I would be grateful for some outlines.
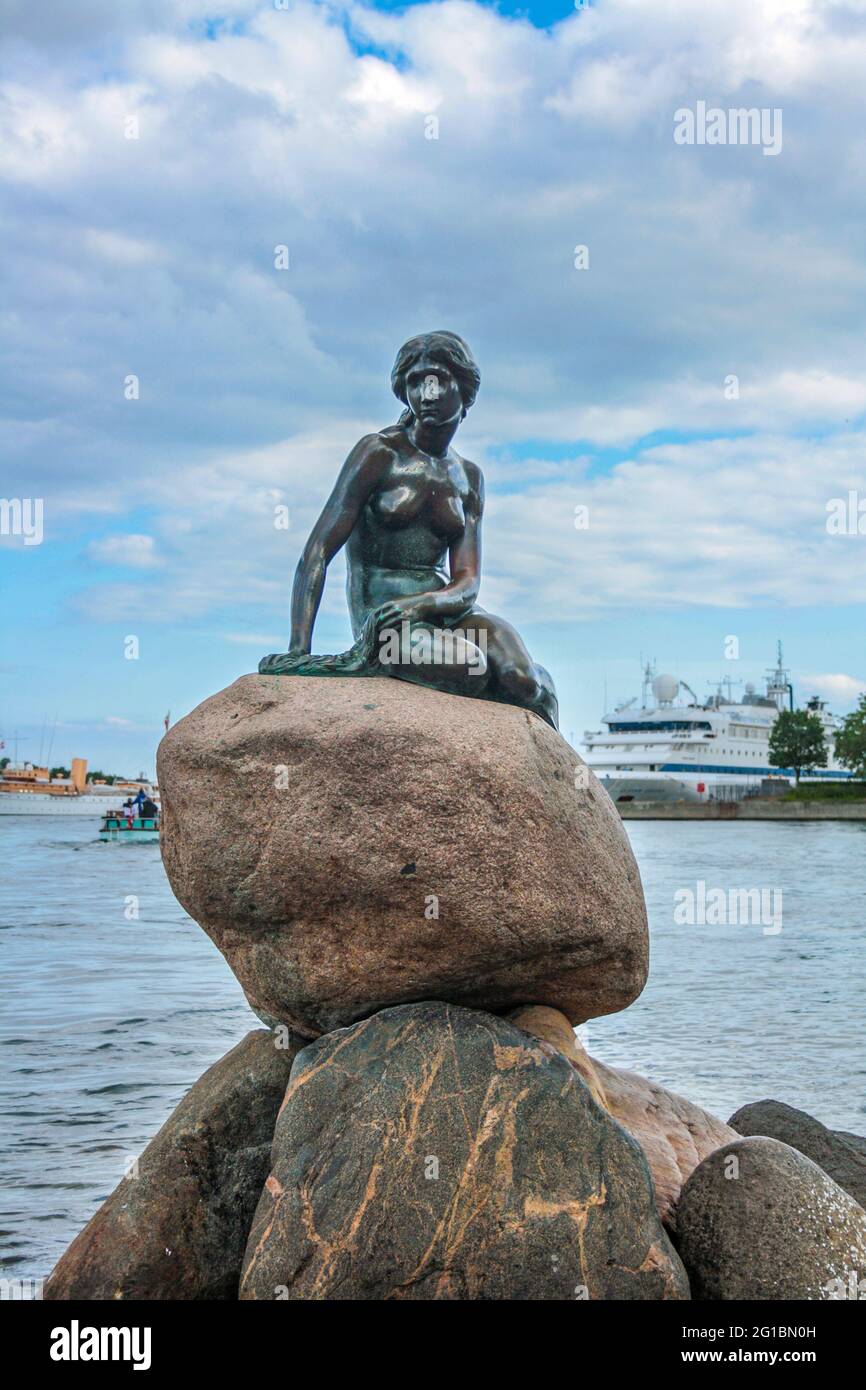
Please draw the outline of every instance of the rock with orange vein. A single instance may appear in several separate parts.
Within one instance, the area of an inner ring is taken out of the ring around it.
[[[553,1009],[530,1007],[509,1014],[513,1024],[559,1049],[580,1074],[598,1100],[642,1147],[651,1170],[658,1212],[670,1231],[676,1231],[676,1208],[683,1185],[703,1159],[738,1136],[734,1129],[692,1102],[635,1073],[606,1065],[588,1056],[565,1017]]]
[[[260,1030],[252,1032],[199,1078],[139,1158],[133,1171],[120,1183],[65,1252],[46,1283],[43,1298],[58,1300],[187,1300],[236,1298],[242,1258],[252,1218],[267,1174],[274,1125],[298,1043],[290,1038]]]
[[[539,1043],[504,1019],[437,1001],[393,1007],[307,1046],[296,1058],[274,1137],[271,1169],[252,1225],[241,1283],[241,1298],[265,1300],[442,1300],[687,1299],[687,1277],[655,1211],[647,1162],[635,1141],[599,1106],[573,1068],[554,1048]]]
[[[197,707],[170,730],[159,747],[158,774],[163,807],[161,846],[167,874],[177,898],[222,951],[259,1016],[312,1038],[392,1005],[432,998],[496,1012],[531,1001],[560,1008],[574,1023],[628,1007],[645,985],[648,963],[646,910],[639,875],[624,827],[610,799],[564,739],[537,716],[515,706],[468,699],[391,678],[246,676]]]
[[[606,1109],[610,1109],[607,1098],[593,1062],[583,1048],[567,1018],[557,1010],[544,1006],[532,1005],[512,1011],[508,1014],[509,1021],[519,1028],[560,1051],[571,1063],[581,1076],[597,1103]]]

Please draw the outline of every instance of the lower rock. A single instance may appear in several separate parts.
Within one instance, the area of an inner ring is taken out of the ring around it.
[[[179,1299],[236,1299],[244,1246],[268,1170],[274,1125],[297,1047],[279,1048],[278,1035],[255,1030],[207,1071],[194,1085],[138,1160],[137,1173],[123,1180],[65,1252],[46,1283],[43,1298],[56,1300]]]
[[[794,1148],[817,1164],[842,1188],[862,1206],[866,1208],[866,1152],[858,1146],[857,1137],[830,1130],[807,1113],[775,1100],[764,1100],[741,1107],[731,1118],[730,1125],[739,1134],[746,1136],[760,1135],[776,1139]]]
[[[566,1060],[501,1018],[437,1002],[393,1007],[349,1028],[328,1034],[298,1053],[274,1137],[272,1166],[250,1233],[240,1293],[244,1299],[687,1299],[688,1281],[654,1209],[649,1171],[640,1148],[599,1106]]]
[[[708,1300],[824,1300],[847,1296],[844,1292],[866,1276],[866,1212],[813,1162],[787,1145],[768,1137],[741,1138],[715,1151],[698,1166],[684,1186],[678,1208],[677,1247],[691,1279],[693,1297]]]
[[[595,1066],[600,1083],[604,1086],[610,1112],[643,1148],[652,1174],[658,1211],[668,1230],[674,1234],[677,1226],[677,1208],[683,1186],[698,1165],[721,1146],[737,1136],[725,1123],[685,1098],[633,1072],[610,1067],[596,1061]]]
[[[866,1159],[866,1137],[854,1134],[850,1132],[836,1130],[830,1132],[834,1135],[846,1141],[855,1151]]]
[[[565,1015],[550,1006],[530,1005],[513,1010],[507,1016],[510,1022],[520,1029],[560,1052],[573,1066],[587,1086],[594,1100],[604,1109],[610,1111],[609,1103],[598,1074],[597,1064],[589,1056],[579,1041],[571,1024]]]
[[[676,1230],[676,1208],[683,1184],[700,1162],[714,1150],[737,1137],[735,1130],[688,1100],[635,1073],[607,1066],[587,1054],[564,1015],[550,1008],[535,1006],[513,1012],[509,1017],[515,1025],[558,1048],[576,1068],[596,1099],[642,1147],[651,1171],[658,1213],[671,1233]]]

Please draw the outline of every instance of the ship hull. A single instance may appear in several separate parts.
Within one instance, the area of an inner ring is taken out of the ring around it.
[[[0,816],[72,816],[101,817],[105,815],[107,806],[117,802],[118,796],[108,797],[85,794],[77,796],[54,796],[47,793],[0,793]]]
[[[99,840],[106,843],[146,843],[159,841],[159,829],[144,829],[137,826],[129,827],[121,826],[113,829],[101,829],[99,833]]]
[[[614,802],[625,801],[680,802],[680,801],[699,802],[703,799],[694,786],[675,778],[656,775],[640,777],[604,772],[598,774],[598,780]]]

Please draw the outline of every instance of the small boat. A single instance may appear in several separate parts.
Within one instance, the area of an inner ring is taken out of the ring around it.
[[[121,811],[111,811],[103,815],[98,838],[104,841],[137,842],[159,841],[160,814],[135,816],[130,818]]]

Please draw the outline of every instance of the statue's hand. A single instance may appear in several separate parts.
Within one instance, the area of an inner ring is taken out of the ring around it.
[[[377,630],[381,631],[381,628],[398,625],[404,621],[415,622],[429,621],[432,616],[430,595],[420,595],[397,600],[389,600],[376,610],[374,617]]]

